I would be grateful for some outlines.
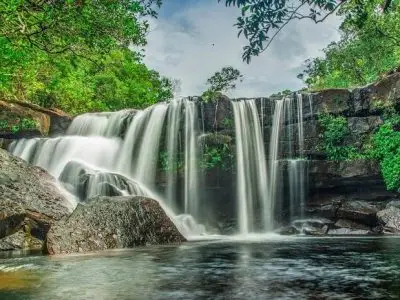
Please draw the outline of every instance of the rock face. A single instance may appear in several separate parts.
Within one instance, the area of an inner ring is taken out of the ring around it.
[[[63,112],[58,110],[51,110],[45,109],[33,104],[17,101],[9,101],[5,102],[0,100],[0,139],[10,139],[29,138],[39,136],[50,136],[63,134],[66,130],[73,119]]]
[[[30,237],[31,236],[40,240],[44,240],[46,234],[52,224],[56,221],[66,216],[70,213],[69,203],[56,186],[54,178],[41,168],[31,166],[21,159],[12,156],[0,148],[0,239],[10,236],[18,232],[23,232]]]
[[[180,243],[186,240],[179,232],[175,226],[163,210],[157,201],[142,197],[99,197],[91,199],[86,205],[79,205],[70,217],[66,220],[61,221],[51,228],[47,236],[46,247],[49,254],[95,251],[118,248],[126,248],[154,244]]]

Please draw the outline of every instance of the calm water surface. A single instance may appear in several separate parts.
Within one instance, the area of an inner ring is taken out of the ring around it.
[[[37,255],[24,255],[16,253],[0,253],[0,299],[178,299],[400,299],[400,238],[272,238],[261,241],[226,241],[192,242],[177,246],[153,247],[86,255],[49,257]]]

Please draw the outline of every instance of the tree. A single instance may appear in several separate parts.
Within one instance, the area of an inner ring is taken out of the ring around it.
[[[130,50],[128,46],[143,46],[146,42],[147,23],[142,16],[156,16],[155,8],[161,4],[161,0],[16,0],[14,1],[0,1],[0,97],[5,100],[16,99],[36,103],[45,107],[62,109],[72,114],[90,111],[110,111],[128,108],[142,108],[172,97],[172,82],[153,70],[148,69],[143,63],[141,54]]]
[[[249,43],[243,49],[243,60],[249,63],[253,56],[257,56],[268,48],[271,43],[284,27],[294,20],[298,20],[309,19],[316,23],[323,22],[330,15],[336,12],[347,5],[347,9],[351,8],[351,13],[350,17],[361,26],[365,20],[366,7],[371,7],[370,3],[377,1],[361,0],[344,0],[340,1],[334,0],[302,0],[298,1],[284,0],[223,0],[227,6],[236,6],[241,9],[241,15],[237,20],[235,25],[238,29],[238,35],[244,35]],[[384,12],[388,12],[392,4],[393,0],[380,0],[379,4]]]
[[[100,0],[96,1],[90,0],[20,0],[16,1],[0,1],[0,37],[4,37],[14,45],[24,44],[52,54],[69,52],[79,55],[87,56],[92,53],[104,53],[116,46],[142,45],[146,43],[145,37],[148,27],[148,22],[141,17],[148,16],[157,16],[153,6],[161,6],[161,0]]]
[[[208,89],[203,93],[202,97],[207,101],[208,101],[215,97],[217,94],[231,90],[236,88],[236,82],[239,80],[241,83],[243,76],[240,71],[230,66],[228,67],[224,67],[213,75],[207,80]]]
[[[375,80],[384,73],[397,68],[400,64],[400,3],[392,2],[390,12],[377,11],[376,8],[381,1],[374,1],[370,1],[363,8],[364,14],[362,23],[356,15],[352,13],[354,7],[348,6],[343,8],[341,12],[345,17],[344,21],[341,26],[342,36],[340,41],[332,43],[324,49],[325,57],[317,58],[306,61],[306,69],[298,77],[306,82],[309,87],[313,89],[334,88],[344,88],[366,84]]]

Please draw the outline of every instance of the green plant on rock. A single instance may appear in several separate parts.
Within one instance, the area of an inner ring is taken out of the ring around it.
[[[385,123],[381,125],[377,132],[371,137],[371,145],[368,154],[370,158],[376,159],[380,162],[382,174],[386,185],[389,190],[398,190],[400,187],[400,131],[396,131],[395,129],[400,123],[400,116],[396,115],[386,119]]]
[[[16,124],[11,126],[11,128],[10,128],[13,133],[17,133],[24,130],[30,130],[35,129],[39,126],[38,121],[28,118],[22,118],[21,120],[20,118]],[[10,126],[7,123],[8,127]]]
[[[346,138],[348,138],[350,134],[350,131],[348,127],[346,118],[342,116],[335,116],[328,114],[323,114],[319,116],[319,122],[323,130],[321,134],[322,141],[321,150],[325,152],[330,160],[348,160],[355,159],[363,157],[356,148],[357,147],[347,145],[345,144]]]
[[[232,165],[233,157],[232,153],[231,148],[229,144],[223,143],[224,144],[212,145],[204,145],[204,149],[202,157],[200,161],[200,168],[204,170],[211,169],[218,167],[224,169],[222,170],[227,170],[231,169]]]

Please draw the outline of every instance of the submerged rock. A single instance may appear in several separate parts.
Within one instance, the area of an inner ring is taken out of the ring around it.
[[[0,149],[0,239],[11,235],[23,229],[27,233],[39,239],[43,240],[49,228],[55,221],[67,216],[71,212],[68,201],[60,192],[55,183],[54,178],[41,168],[31,166],[21,159],[12,156],[4,150]]]
[[[379,221],[384,227],[384,231],[391,233],[400,233],[400,209],[393,206],[391,206],[388,208],[378,212],[377,215]]]
[[[91,199],[85,204],[80,204],[68,219],[59,222],[54,226],[52,226],[48,234],[46,243],[47,253],[53,254],[95,251],[119,248],[128,248],[153,244],[160,244],[179,243],[185,241],[183,237],[156,200],[137,196],[138,197],[98,197]]]

